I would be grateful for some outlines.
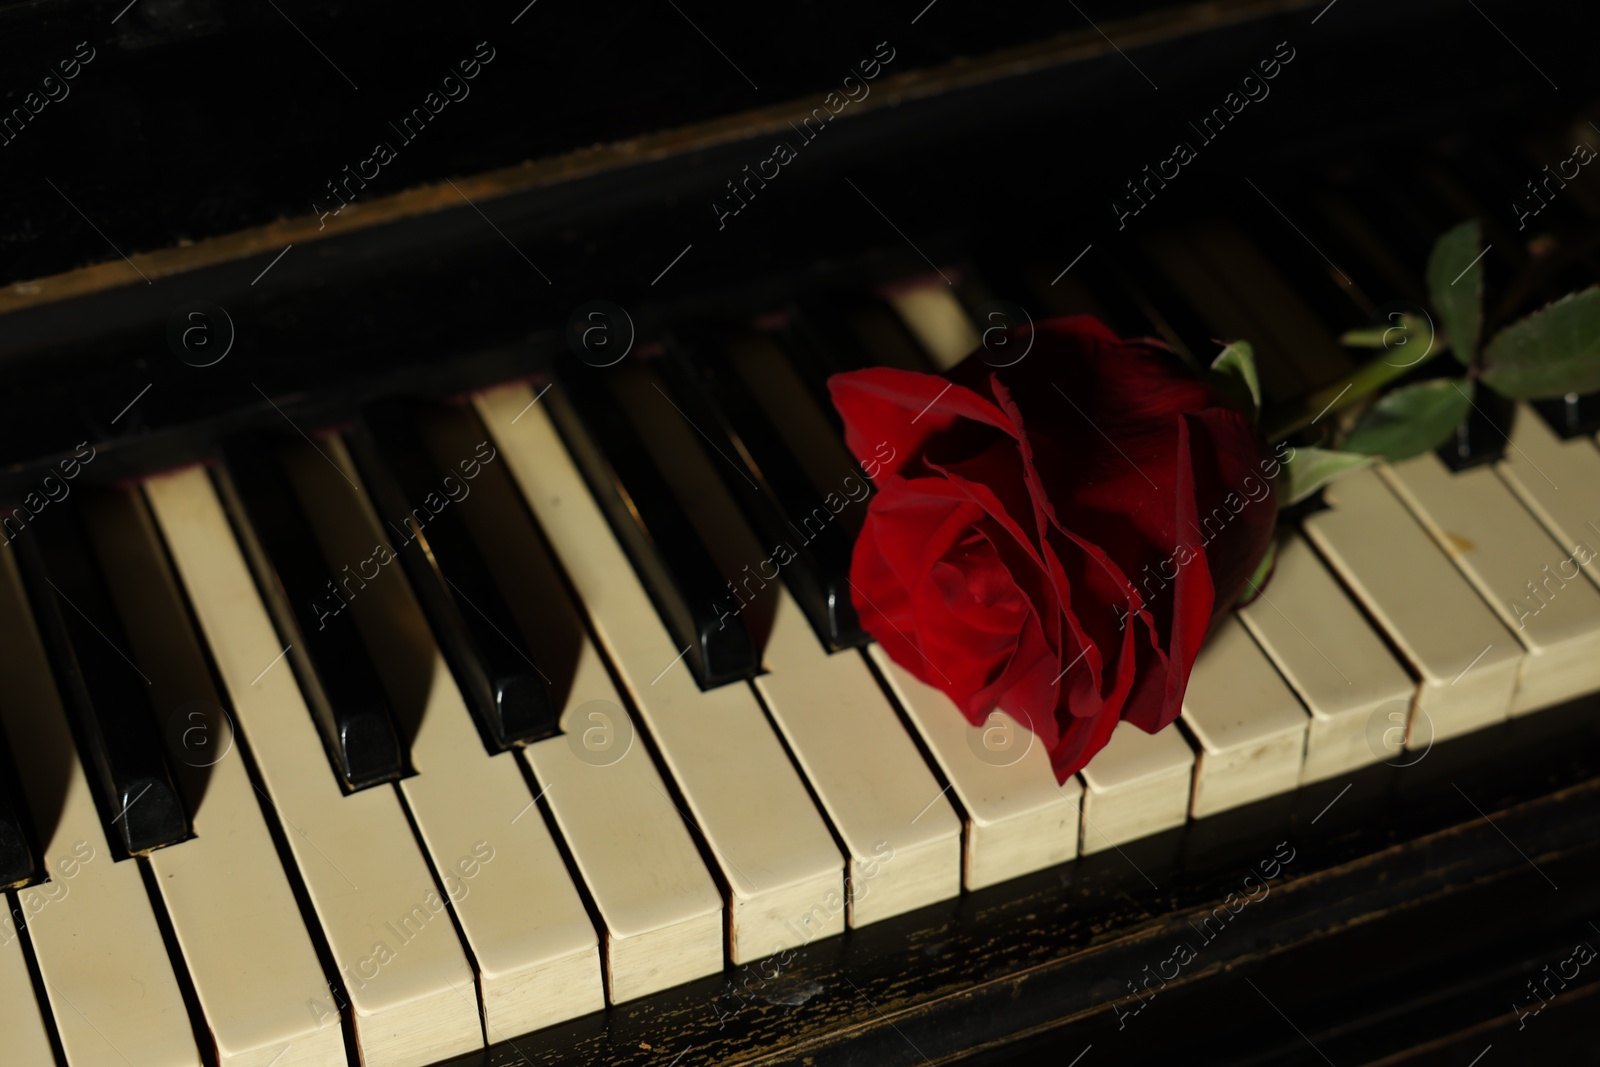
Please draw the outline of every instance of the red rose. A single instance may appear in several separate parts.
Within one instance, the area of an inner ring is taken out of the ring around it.
[[[1213,618],[1227,611],[1269,547],[1276,516],[1273,482],[1281,465],[1253,424],[1157,341],[1122,341],[1090,316],[1037,323],[1030,352],[1015,365],[996,370],[972,355],[943,377],[880,367],[836,375],[829,384],[853,454],[876,465],[876,487],[852,560],[853,601],[865,628],[897,663],[950,697],[975,726],[998,706],[1029,727],[1046,745],[1059,781],[1077,771],[1105,744],[1119,718],[1152,733],[1176,719],[1192,665]],[[882,463],[885,440],[893,458]]]

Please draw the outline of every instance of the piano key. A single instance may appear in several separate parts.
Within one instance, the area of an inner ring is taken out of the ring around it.
[[[713,606],[727,597],[726,582],[696,536],[689,516],[662,483],[662,468],[623,415],[609,384],[628,376],[633,368],[627,364],[604,370],[572,364],[554,387],[557,392],[549,405],[593,493],[610,518],[613,532],[621,540],[668,628],[703,689],[718,687],[753,675],[759,667],[759,655],[745,622],[737,617],[720,619]]]
[[[852,296],[801,300],[784,313],[756,324],[781,350],[784,359],[750,358],[756,346],[732,345],[729,354],[744,375],[746,386],[762,396],[765,376],[760,372],[775,362],[792,373],[812,399],[808,410],[816,410],[833,431],[834,442],[829,457],[842,450],[843,422],[832,404],[829,376],[874,364],[927,373],[931,369],[914,338],[891,309],[877,302],[851,304]],[[816,482],[818,466],[828,467],[826,463],[802,449],[801,455]],[[831,469],[821,474],[821,485],[831,481]]]
[[[35,870],[33,851],[17,800],[19,794],[13,760],[4,741],[0,737],[0,889],[20,884],[30,878]]]
[[[538,401],[526,385],[509,385],[480,394],[475,401],[526,500],[549,537],[595,629],[680,790],[692,820],[720,868],[726,885],[730,959],[739,965],[844,929],[842,857],[749,688],[738,684],[702,691],[683,661],[684,654],[661,623],[544,409],[555,389]]]
[[[1477,390],[1465,418],[1455,426],[1452,436],[1435,450],[1435,454],[1453,471],[1458,472],[1495,462],[1504,454],[1508,439],[1503,428],[1511,423],[1514,416],[1514,402],[1488,390]]]
[[[385,532],[400,535],[399,555],[414,589],[435,622],[434,632],[481,725],[498,747],[551,735],[557,729],[548,683],[521,638],[496,579],[483,564],[456,506],[457,493],[470,494],[470,481],[461,477],[467,469],[482,470],[474,450],[465,451],[442,470],[427,453],[418,435],[417,411],[394,403],[371,407],[348,441],[380,511],[391,516]]]
[[[1340,378],[1352,369],[1351,357],[1337,343],[1339,325],[1327,322],[1307,305],[1300,292],[1289,284],[1281,267],[1268,258],[1249,236],[1232,221],[1214,219],[1187,227],[1190,246],[1203,261],[1211,264],[1228,286],[1243,301],[1272,342],[1267,357],[1289,362],[1309,389]],[[1303,255],[1316,256],[1315,250],[1308,248]],[[1243,335],[1254,343],[1254,335]]]
[[[1383,758],[1385,751],[1370,744],[1369,725],[1375,714],[1398,709],[1403,724],[1416,691],[1416,686],[1299,533],[1282,538],[1272,577],[1261,596],[1239,611],[1239,617],[1310,712],[1302,785],[1351,771]]]
[[[305,1005],[327,995],[327,981],[280,860],[235,738],[148,511],[137,491],[123,490],[97,500],[86,512],[113,598],[124,621],[132,654],[151,679],[152,699],[163,715],[164,734],[177,761],[179,783],[194,814],[195,837],[181,846],[152,853],[150,863],[222,1067],[304,1067],[341,1060],[345,1054],[342,1028],[322,1023]]]
[[[1139,243],[1155,266],[1203,317],[1209,329],[1207,339],[1217,343],[1196,350],[1196,357],[1207,364],[1223,342],[1242,339],[1258,345],[1263,357],[1256,362],[1264,398],[1285,399],[1304,393],[1309,387],[1303,373],[1274,343],[1274,338],[1257,317],[1256,309],[1233,290],[1226,275],[1218,271],[1215,265],[1199,255],[1183,235],[1170,231],[1145,236]]]
[[[605,926],[606,948],[604,959],[608,1003],[620,1004],[722,971],[724,964],[724,910],[722,896],[700,856],[608,674],[599,652],[586,639],[573,670],[571,693],[563,708],[562,725],[568,736],[537,742],[523,750]]]
[[[563,736],[537,742],[518,751],[530,766],[605,926],[607,996],[614,1005],[723,970],[723,900],[618,694],[601,655],[587,636],[546,548],[502,463],[485,463],[460,504],[469,529],[506,595],[520,630],[552,673],[552,691],[560,695]],[[440,459],[472,453],[486,431],[469,411],[447,411],[425,421],[429,449]]]
[[[768,337],[753,333],[737,333],[725,339],[726,360],[787,447],[788,453],[805,471],[817,496],[824,497],[831,492],[852,492],[847,478],[861,479],[860,469],[843,443],[842,431],[836,423],[837,415],[825,387],[821,401],[812,398],[804,386],[795,360]],[[838,516],[852,534],[860,528],[862,509],[847,509]]]
[[[38,632],[11,553],[0,553],[0,718],[16,750],[41,754],[18,767],[31,810],[58,813],[42,846],[42,861],[51,881],[19,890],[17,896],[63,1050],[71,1067],[126,1067],[128,1054],[138,1055],[140,1067],[200,1067],[201,1060],[185,1004],[137,862],[115,862],[86,771],[78,755]]]
[[[1562,439],[1591,435],[1600,430],[1600,392],[1584,394],[1570,393],[1560,397],[1532,401],[1529,405],[1541,415],[1552,430]]]
[[[1170,727],[1150,735],[1127,721],[1117,723],[1108,742],[1079,773],[1084,785],[1081,853],[1087,855],[1185,825],[1189,812],[1196,755],[1180,732]]]
[[[832,313],[831,309],[813,304],[805,305],[805,320],[828,351],[845,364],[841,369],[878,365],[925,372],[931,370],[926,352],[905,322],[891,307],[870,300],[850,306],[842,313]]]
[[[1333,192],[1324,192],[1314,197],[1314,201],[1319,213],[1327,222],[1325,229],[1337,235],[1353,249],[1395,298],[1416,301],[1424,301],[1426,290],[1423,280],[1426,259],[1410,260],[1395,251],[1387,237],[1380,234],[1376,221],[1359,209],[1344,194]],[[1359,270],[1347,257],[1342,257],[1346,270]]]
[[[250,751],[341,978],[342,998],[331,991],[306,1007],[323,1025],[338,1026],[343,1003],[347,1001],[362,1064],[372,1067],[420,1067],[480,1048],[483,1042],[473,974],[395,790],[381,787],[346,794],[328,768],[321,738],[292,671],[285,669],[283,646],[255,586],[220,499],[203,469],[193,467],[149,479],[143,487]]]
[[[949,284],[938,274],[885,286],[881,291],[882,297],[891,305],[938,370],[948,370],[981,347],[981,339],[968,314]]]
[[[1583,568],[1596,583],[1600,584],[1600,459],[1600,450],[1593,439],[1585,436],[1562,441],[1529,405],[1522,405],[1516,410],[1509,439],[1511,446],[1495,469],[1502,479],[1568,553],[1567,558]]]
[[[1126,295],[1140,318],[1150,328],[1135,330],[1136,334],[1157,336],[1192,364],[1198,365],[1197,352],[1203,355],[1216,347],[1211,340],[1213,332],[1180,291],[1171,286],[1163,275],[1130,244],[1107,246],[1094,252],[1095,256],[1104,255],[1103,271]]]
[[[1375,305],[1364,284],[1376,281],[1364,257],[1347,241],[1344,234],[1331,228],[1313,202],[1293,189],[1280,189],[1273,194],[1273,202],[1284,214],[1268,209],[1255,190],[1239,186],[1232,197],[1219,202],[1217,218],[1225,220],[1228,227],[1246,236],[1260,258],[1304,306],[1315,316],[1320,336],[1337,347],[1337,337],[1345,330],[1364,326]],[[1350,359],[1349,352],[1339,349],[1346,364]],[[1284,216],[1292,220],[1294,226],[1284,225]]]
[[[368,560],[368,552],[343,562],[342,587],[334,586],[334,570],[319,553],[299,499],[282,472],[276,441],[260,439],[233,443],[224,450],[226,475],[218,484],[238,522],[239,532],[293,664],[338,778],[348,792],[398,778],[405,772],[405,753],[373,663],[343,610],[364,579],[350,571]]]
[[[1513,277],[1522,272],[1528,258],[1523,241],[1509,223],[1515,209],[1503,213],[1508,186],[1494,181],[1485,181],[1483,175],[1470,175],[1470,170],[1482,169],[1475,160],[1456,158],[1448,169],[1429,163],[1422,164],[1417,171],[1418,199],[1437,205],[1439,209],[1432,220],[1440,235],[1462,219],[1477,219],[1483,235],[1485,258]]]
[[[753,628],[768,632],[763,658],[767,669],[754,683],[848,853],[847,917],[851,926],[860,926],[957,894],[960,888],[960,824],[898,717],[860,657],[826,651],[783,582],[772,581],[770,587],[751,591],[754,602],[739,609],[771,614],[770,628],[758,622]],[[666,470],[668,482],[691,515],[701,538],[725,574],[738,574],[739,560],[771,558],[743,523],[734,503],[719,481],[711,454],[702,449],[685,418],[642,382],[618,391],[625,410],[652,452],[675,457]],[[779,545],[790,544],[804,536],[794,529]],[[840,594],[850,595],[845,574]],[[783,563],[785,572],[799,561]]]
[[[824,651],[791,598],[779,588],[777,615],[767,649],[768,672],[754,682],[851,857],[847,885],[850,926],[858,927],[957,895],[962,885],[961,823],[864,662],[856,655]]]
[[[1600,592],[1582,578],[1571,548],[1563,548],[1546,532],[1491,469],[1481,467],[1454,475],[1434,455],[1426,454],[1381,469],[1385,477],[1440,546],[1527,650],[1512,708],[1513,715],[1536,711],[1600,689]]]
[[[57,1061],[52,1049],[45,1011],[46,1007],[37,996],[25,953],[26,920],[16,894],[0,892],[0,907],[4,907],[5,915],[0,920],[0,1032],[5,1035],[7,1060],[25,1067],[55,1067]]]
[[[998,265],[986,262],[985,273],[1017,293],[1016,301],[1027,309],[1036,321],[1049,317],[1086,314],[1096,317],[1122,336],[1133,336],[1141,331],[1133,325],[1140,317],[1127,299],[1113,292],[1109,299],[1102,295],[1105,289],[1094,284],[1103,277],[1097,274],[1076,277],[1074,272],[1055,274],[1043,265],[1024,265],[1016,268],[1003,261]]]
[[[1309,718],[1306,711],[1238,619],[1231,616],[1216,624],[1196,659],[1184,698],[1181,716],[1201,746],[1196,758],[1191,815],[1200,818],[1295,789],[1300,781]]]
[[[18,548],[29,567],[37,622],[51,651],[65,699],[76,720],[79,739],[87,748],[107,826],[117,835],[120,849],[129,854],[141,854],[183,839],[189,834],[188,820],[162,752],[157,721],[150,702],[149,681],[129,657],[127,635],[112,610],[81,519],[75,510],[53,516],[54,524]]]
[[[1365,470],[1345,475],[1324,491],[1331,508],[1306,517],[1302,528],[1331,568],[1403,655],[1421,684],[1408,729],[1407,748],[1427,739],[1442,740],[1504,720],[1509,716],[1522,654],[1517,642],[1446,558],[1375,471]]]
[[[671,413],[681,429],[684,417],[714,439],[716,449],[729,459],[716,470],[747,520],[767,545],[788,544],[796,557],[785,565],[786,582],[813,625],[832,648],[865,644],[848,586],[854,529],[859,525],[858,505],[868,493],[868,483],[853,463],[844,462],[834,474],[831,486],[818,491],[799,457],[813,450],[796,448],[779,434],[776,421],[808,407],[804,395],[790,395],[775,408],[760,402],[747,389],[732,364],[719,358],[714,341],[704,341],[683,354],[683,366],[668,365],[672,402],[682,411]],[[819,413],[811,409],[812,425],[790,429],[837,443]],[[781,359],[771,346],[766,346],[765,366],[781,368]],[[657,454],[679,457],[678,450],[650,441]],[[848,525],[836,520],[846,511],[855,522]],[[659,397],[650,397],[650,407],[662,408]],[[860,492],[859,498],[848,492],[852,482]],[[687,447],[698,449],[698,441],[688,440]],[[782,381],[781,369],[773,376]]]
[[[1058,786],[1047,753],[1030,732],[1004,711],[994,711],[983,726],[972,727],[944,693],[924,683],[893,662],[877,644],[865,650],[933,756],[965,814],[963,884],[972,891],[1073,859],[1078,853],[1082,784],[1075,775]]]
[[[402,571],[385,565],[349,605],[364,643],[382,669],[391,704],[408,717],[421,718],[410,748],[416,773],[398,784],[472,953],[490,1039],[495,1042],[601,1008],[604,1003],[597,935],[543,818],[522,816],[533,797],[511,753],[488,754]],[[307,516],[327,557],[359,560],[387,541],[386,532],[360,486],[356,470],[340,438],[329,437],[318,448],[289,446],[284,457],[286,470],[307,508]]]

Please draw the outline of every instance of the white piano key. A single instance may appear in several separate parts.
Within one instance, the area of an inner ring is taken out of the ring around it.
[[[944,693],[921,682],[890,659],[879,645],[867,650],[937,762],[966,815],[963,882],[972,891],[1073,859],[1078,852],[1082,784],[1075,776],[1058,786],[1047,754],[1034,736],[1005,712],[995,711],[982,727],[971,726]]]
[[[1187,821],[1192,793],[1195,753],[1179,730],[1170,727],[1150,735],[1125,720],[1117,724],[1108,742],[1079,773],[1084,784],[1081,853],[1087,855],[1181,826]]]
[[[1600,586],[1600,450],[1593,439],[1585,435],[1563,441],[1534,410],[1524,404],[1517,407],[1511,429],[1509,450],[1496,466],[1497,473],[1547,529],[1574,562]]]
[[[639,710],[723,874],[729,893],[730,956],[737,965],[844,930],[843,863],[836,845],[748,686],[734,683],[702,692],[674,645],[543,408],[527,385],[510,385],[477,396],[477,406],[587,610],[595,630]]]
[[[342,1028],[322,1025],[306,1004],[327,994],[327,981],[266,824],[240,748],[235,742],[154,527],[139,495],[124,490],[85,513],[134,657],[150,680],[151,700],[159,715],[178,783],[193,818],[194,840],[152,852],[149,859],[222,1067],[308,1067],[338,1060],[345,1055]]]
[[[22,786],[41,833],[48,833],[42,859],[51,881],[19,890],[17,898],[44,982],[61,1044],[71,1067],[124,1067],[134,1055],[142,1067],[201,1067],[188,1012],[136,860],[114,860],[81,762],[11,552],[0,555],[0,715],[14,751],[37,755],[17,762]],[[45,813],[58,813],[52,828]]]
[[[848,884],[849,925],[860,926],[957,895],[961,887],[961,823],[864,661],[853,650],[828,654],[794,600],[779,586],[777,611],[764,658],[769,672],[756,678],[756,685],[851,856]]]
[[[565,735],[529,745],[524,751],[606,927],[606,980],[610,1003],[619,1004],[723,970],[724,962],[724,904],[625,709],[596,650],[585,640],[561,721]]]
[[[396,709],[411,707],[421,718],[409,750],[416,775],[401,780],[400,787],[472,952],[491,1041],[501,1040],[602,1008],[604,1003],[597,935],[543,818],[521,817],[533,797],[511,752],[489,755],[401,568],[379,565],[377,574],[355,591],[348,604]],[[290,446],[284,463],[334,573],[340,560],[367,560],[393,536],[372,509],[341,439],[324,437],[319,448]]]
[[[958,894],[960,889],[960,823],[899,718],[862,659],[852,651],[829,653],[780,579],[771,581],[753,595],[750,616],[773,612],[763,652],[764,671],[754,683],[848,853],[847,916],[850,926],[860,926]],[[759,544],[685,418],[656,392],[639,382],[619,393],[648,446],[674,459],[664,467],[664,478],[684,502],[703,542],[727,575],[738,575],[741,564],[777,553]]]
[[[1512,708],[1513,715],[1535,711],[1600,689],[1600,592],[1583,579],[1569,548],[1562,548],[1539,524],[1488,466],[1453,474],[1433,452],[1382,469],[1386,478],[1505,625],[1514,632],[1527,650]]]
[[[1201,746],[1196,761],[1191,815],[1200,818],[1295,789],[1300,781],[1309,715],[1238,619],[1231,615],[1215,625],[1195,661],[1183,702],[1182,718]]]
[[[246,740],[292,852],[349,999],[361,1061],[368,1067],[419,1067],[482,1047],[473,973],[393,787],[384,786],[344,795],[307,707],[215,490],[203,469],[195,467],[149,479],[144,489],[232,704],[238,730]],[[339,1027],[340,1002],[332,992],[305,1007],[324,1026]]]
[[[968,314],[951,287],[941,277],[934,275],[885,288],[883,295],[927,353],[938,370],[948,370],[980,347],[981,339]]]
[[[1407,731],[1407,748],[1423,746],[1505,720],[1509,716],[1522,656],[1521,647],[1373,469],[1362,470],[1343,476],[1324,491],[1331,508],[1308,516],[1302,525],[1306,535],[1405,658],[1421,684]]]
[[[43,1005],[39,1002],[29,973],[24,951],[26,918],[17,918],[22,909],[16,897],[9,893],[0,893],[0,906],[6,910],[0,920],[0,1034],[4,1034],[7,1061],[25,1067],[55,1067],[56,1061],[51,1046]]]
[[[1282,539],[1272,578],[1261,595],[1238,615],[1311,713],[1301,783],[1315,782],[1365,766],[1391,754],[1373,741],[1384,733],[1368,731],[1374,715],[1388,723],[1388,712],[1397,712],[1400,724],[1407,720],[1417,687],[1299,533]]]
[[[607,991],[614,1005],[723,970],[723,900],[646,749],[638,737],[600,655],[588,637],[557,572],[501,461],[484,464],[460,505],[485,563],[503,584],[513,614],[557,693],[564,693],[560,735],[520,749],[532,769],[605,926]],[[472,452],[483,428],[467,413],[446,413],[428,422],[426,437],[441,463]]]

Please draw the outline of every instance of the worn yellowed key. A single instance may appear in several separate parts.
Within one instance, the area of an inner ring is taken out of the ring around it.
[[[206,470],[195,467],[149,479],[144,488],[236,715],[296,863],[342,981],[363,1063],[372,1067],[420,1067],[481,1047],[483,1040],[472,971],[393,787],[342,793],[314,723],[225,512]],[[326,1026],[339,1027],[343,1004],[331,993],[306,1007]]]
[[[45,1007],[36,997],[23,948],[27,919],[17,917],[22,910],[20,903],[9,894],[0,894],[0,903],[8,912],[0,921],[0,1032],[5,1035],[8,1057],[20,1067],[56,1067],[43,1012]],[[58,872],[51,872],[51,878],[59,876]]]
[[[732,962],[744,963],[845,929],[844,864],[831,835],[747,684],[730,684],[702,691],[676,647],[536,395],[524,384],[493,389],[476,397],[477,407],[584,604],[598,636],[640,712],[689,808],[687,812],[721,869],[726,888]]]
[[[967,889],[978,889],[1073,859],[1078,852],[1082,784],[1075,775],[1058,786],[1047,754],[1029,731],[1004,711],[995,711],[983,726],[971,726],[943,692],[922,682],[890,659],[877,644],[866,651],[928,747],[965,812],[963,882]]]
[[[472,954],[490,1041],[500,1040],[601,1008],[603,999],[597,935],[543,818],[520,817],[534,798],[511,752],[487,754],[458,686],[400,567],[389,565],[351,592],[350,610],[396,709],[411,705],[421,716],[409,749],[415,773],[398,784]],[[291,444],[284,451],[285,466],[333,573],[339,560],[367,560],[388,539],[340,439],[324,438],[319,449]]]
[[[1201,745],[1195,772],[1192,816],[1199,818],[1295,789],[1300,780],[1308,722],[1307,712],[1236,617],[1229,617],[1216,625],[1196,659],[1183,702],[1182,717]]]
[[[1149,735],[1128,721],[1118,723],[1105,747],[1078,774],[1084,784],[1081,852],[1086,855],[1184,825],[1188,818],[1196,756],[1179,730],[1170,727]]]
[[[63,1049],[72,1067],[125,1067],[136,1054],[142,1067],[200,1067],[201,1061],[182,995],[136,861],[113,859],[16,566],[14,553],[0,552],[0,693],[0,715],[14,750],[38,755],[18,762],[18,771],[30,809],[49,835],[43,846],[43,863],[52,880],[19,890],[17,898],[37,960]],[[19,1031],[19,1043],[27,1040],[26,1028]]]
[[[588,635],[501,457],[485,464],[459,504],[479,551],[505,593],[511,610],[561,704],[560,735],[521,748],[604,923],[606,983],[610,1002],[620,1003],[723,970],[723,900],[603,662]],[[440,411],[425,421],[424,431],[436,458],[445,463],[472,453],[486,431],[469,411]],[[518,818],[539,818],[532,810]]]
[[[1452,474],[1434,454],[1428,453],[1383,469],[1383,473],[1445,552],[1526,650],[1511,714],[1516,715],[1542,709],[1600,689],[1600,592],[1583,578],[1569,548],[1563,548],[1520,503],[1504,482],[1487,466]]]
[[[1524,404],[1516,408],[1505,456],[1494,469],[1556,540],[1564,555],[1552,568],[1558,577],[1568,577],[1580,567],[1600,587],[1600,450],[1592,437],[1581,436],[1562,441],[1532,408]]]
[[[1237,614],[1311,713],[1301,782],[1310,783],[1344,773],[1391,756],[1399,746],[1386,746],[1390,724],[1406,724],[1417,687],[1299,533],[1283,538],[1270,583],[1260,596]]]
[[[149,859],[222,1067],[313,1067],[345,1056],[343,1030],[306,1006],[327,996],[327,981],[263,816],[260,799],[250,779],[242,746],[220,701],[156,530],[140,493],[129,489],[85,502],[85,515],[133,655],[150,681],[152,704],[161,716],[175,773],[193,816],[195,839],[154,852]]]
[[[1345,475],[1326,489],[1325,498],[1332,508],[1308,516],[1303,525],[1307,537],[1392,640],[1420,681],[1419,694],[1407,729],[1407,748],[1422,747],[1508,718],[1523,655],[1521,647],[1374,470],[1363,470]]]

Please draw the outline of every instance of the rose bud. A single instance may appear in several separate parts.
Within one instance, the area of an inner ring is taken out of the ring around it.
[[[1157,340],[1121,340],[1090,316],[1037,323],[1028,354],[1014,365],[994,369],[974,354],[942,376],[879,367],[835,375],[828,382],[853,454],[874,464],[876,490],[853,551],[853,602],[863,625],[900,666],[948,695],[974,726],[999,707],[1034,732],[1047,749],[1058,781],[1078,771],[1106,743],[1120,718],[1152,734],[1177,718],[1192,665],[1212,620],[1229,611],[1271,544],[1276,515],[1275,482],[1281,463],[1250,420]]]

